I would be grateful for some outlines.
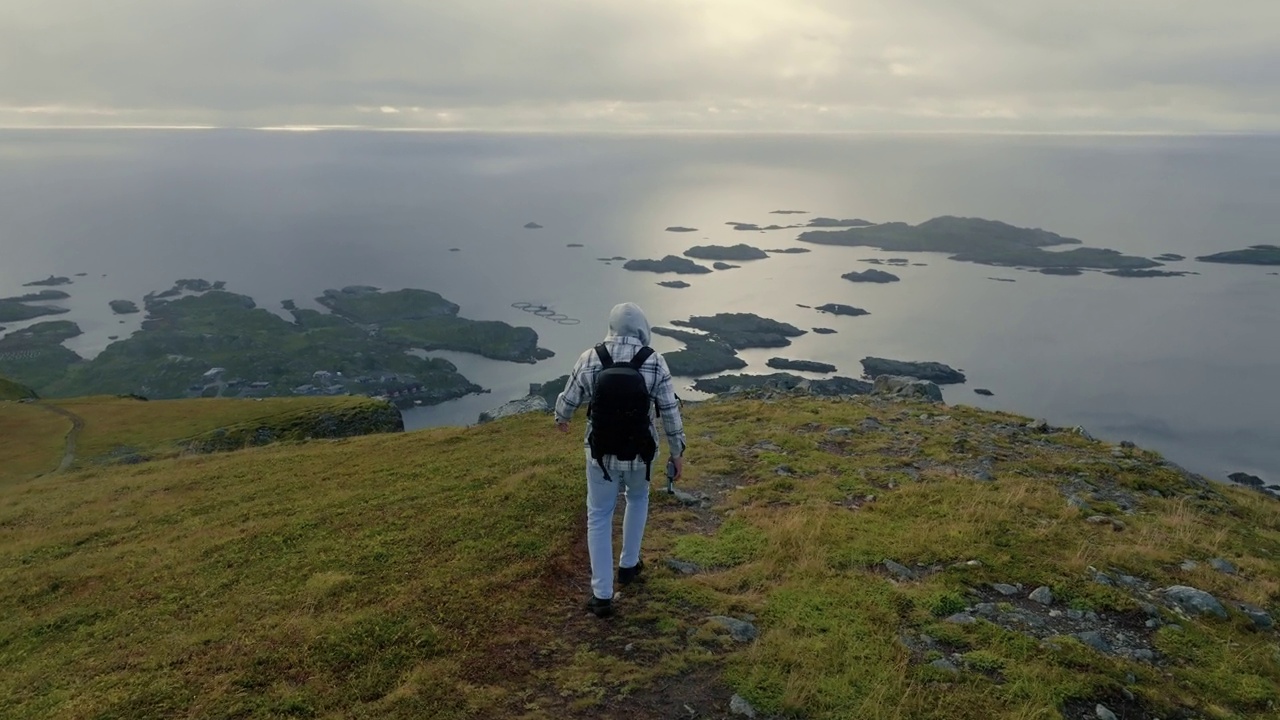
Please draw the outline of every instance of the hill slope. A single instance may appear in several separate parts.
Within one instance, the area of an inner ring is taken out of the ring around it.
[[[35,392],[24,386],[4,378],[0,376],[0,401],[9,400],[18,400],[37,397]]]
[[[1082,718],[1103,703],[1121,717],[1276,717],[1280,663],[1275,630],[1259,627],[1280,598],[1280,514],[1273,499],[1191,478],[1142,450],[1113,448],[1072,433],[1028,428],[1024,419],[966,409],[859,400],[716,401],[689,409],[689,497],[655,492],[646,549],[648,580],[619,599],[619,616],[599,622],[579,609],[587,594],[581,439],[556,434],[544,416],[520,416],[478,427],[313,442],[86,470],[0,486],[0,690],[8,717],[321,717],[392,718],[727,717],[734,692],[765,715],[817,718]],[[1182,616],[1172,595],[1157,588],[1192,585],[1221,599],[1225,616]]]

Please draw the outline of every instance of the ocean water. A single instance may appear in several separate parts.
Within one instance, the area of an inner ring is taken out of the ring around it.
[[[900,255],[922,264],[892,270],[903,282],[881,285],[848,283],[839,275],[892,255],[865,248],[809,246],[813,252],[742,263],[743,268],[687,278],[688,289],[659,288],[657,275],[626,271],[597,257],[657,258],[699,244],[746,242],[764,248],[795,247],[798,230],[736,232],[726,222],[788,225],[816,215],[917,222],[939,215],[977,216],[1046,229],[1135,255],[1196,255],[1280,240],[1280,137],[513,135],[335,132],[175,131],[0,131],[0,296],[19,293],[22,283],[52,275],[75,275],[68,315],[86,331],[68,345],[87,357],[138,328],[140,317],[114,317],[105,303],[164,289],[180,276],[220,280],[273,311],[287,298],[307,307],[326,288],[355,284],[433,289],[461,305],[463,316],[529,325],[558,356],[532,366],[444,352],[467,376],[493,392],[406,413],[409,426],[473,423],[479,412],[524,394],[528,385],[567,373],[577,355],[603,336],[609,307],[627,299],[642,305],[655,325],[700,314],[740,310],[838,334],[801,336],[791,348],[743,352],[754,373],[773,355],[830,362],[854,377],[864,355],[945,362],[968,372],[969,384],[943,388],[948,402],[1014,411],[1062,425],[1082,424],[1098,437],[1133,440],[1213,478],[1243,470],[1280,483],[1280,278],[1273,268],[1174,262],[1173,266],[1201,274],[1178,278],[1055,277],[948,260],[941,254]],[[796,306],[831,302],[863,306],[869,317],[834,317]],[[546,305],[582,323],[563,326],[512,307],[521,301]],[[693,233],[664,233],[671,224],[699,228]],[[813,215],[774,215],[778,209],[809,210]],[[658,350],[675,350],[676,342],[658,337]],[[996,397],[975,396],[976,387],[991,388]]]

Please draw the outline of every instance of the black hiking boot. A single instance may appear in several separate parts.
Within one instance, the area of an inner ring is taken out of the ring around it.
[[[597,598],[593,595],[586,604],[586,610],[599,618],[606,618],[612,616],[614,611],[612,600],[605,600]]]
[[[638,580],[644,568],[644,564],[642,560],[634,566],[630,568],[625,568],[619,567],[618,572],[618,583],[624,586],[628,585]]]

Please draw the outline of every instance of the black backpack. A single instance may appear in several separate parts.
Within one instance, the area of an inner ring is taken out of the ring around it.
[[[588,413],[591,423],[591,430],[588,440],[592,459],[599,464],[606,480],[612,480],[603,462],[604,455],[612,455],[623,461],[644,460],[648,479],[651,465],[657,451],[657,444],[653,435],[650,411],[651,400],[647,383],[639,368],[655,353],[651,347],[642,347],[628,363],[616,365],[603,343],[594,347],[603,367],[596,377]]]

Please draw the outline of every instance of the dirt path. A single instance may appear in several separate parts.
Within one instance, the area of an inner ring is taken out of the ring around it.
[[[85,426],[85,421],[79,416],[63,408],[41,402],[36,404],[43,409],[65,417],[73,424],[66,437],[64,454],[58,468],[53,472],[58,473],[67,471],[74,462],[77,442],[81,433]]]

